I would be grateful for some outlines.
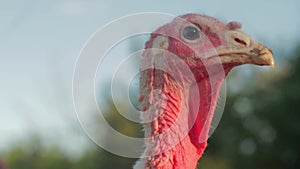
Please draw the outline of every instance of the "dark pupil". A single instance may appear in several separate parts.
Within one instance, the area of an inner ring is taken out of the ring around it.
[[[185,28],[184,27],[183,34],[184,38],[188,39],[189,40],[194,40],[199,38],[200,37],[198,29],[194,27],[190,26],[189,26]]]

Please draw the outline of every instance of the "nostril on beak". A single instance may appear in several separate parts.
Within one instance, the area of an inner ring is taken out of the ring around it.
[[[243,40],[238,38],[234,38],[235,42],[236,42],[245,46],[247,46],[247,43]]]

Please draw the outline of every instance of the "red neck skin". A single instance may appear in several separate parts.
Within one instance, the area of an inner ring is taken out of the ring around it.
[[[225,78],[213,78],[203,77],[197,80],[197,84],[187,85],[181,85],[175,82],[166,73],[156,70],[149,70],[142,72],[142,76],[151,78],[145,78],[141,80],[141,88],[145,89],[141,94],[140,101],[142,105],[142,110],[144,111],[143,118],[151,122],[145,124],[145,137],[154,137],[151,139],[146,140],[146,149],[144,155],[149,157],[139,161],[134,168],[159,169],[195,169],[197,165],[198,161],[201,157],[207,145],[208,136],[210,127],[217,101],[220,88]],[[155,94],[156,89],[164,92]],[[156,100],[158,97],[163,99]],[[228,70],[226,74],[230,71]]]

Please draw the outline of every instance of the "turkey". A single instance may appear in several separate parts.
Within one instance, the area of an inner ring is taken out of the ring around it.
[[[224,23],[212,17],[196,14],[185,14],[164,25],[151,34],[150,40],[146,44],[145,50],[142,55],[140,85],[140,94],[139,101],[141,105],[141,117],[144,123],[145,137],[145,143],[146,147],[142,157],[135,165],[133,169],[195,169],[206,147],[211,123],[217,103],[220,88],[227,74],[235,67],[240,65],[247,64],[274,66],[274,59],[271,50],[259,43],[255,41],[248,35],[240,31],[242,25],[238,22],[234,22]]]

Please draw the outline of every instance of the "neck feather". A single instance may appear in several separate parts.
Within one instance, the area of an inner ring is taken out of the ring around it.
[[[143,155],[149,158],[142,159],[136,164],[135,169],[141,168],[154,169],[192,169],[196,168],[198,161],[202,155],[207,145],[208,134],[216,105],[220,87],[224,79],[215,78],[211,79],[204,77],[197,82],[197,84],[189,85],[182,83],[180,84],[170,77],[168,74],[158,70],[152,69],[142,72],[141,87],[142,88],[140,100],[143,111],[142,118],[145,122],[146,149]],[[180,79],[184,80],[183,75]]]

